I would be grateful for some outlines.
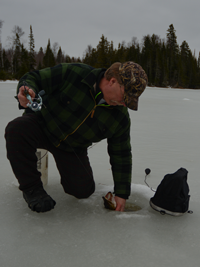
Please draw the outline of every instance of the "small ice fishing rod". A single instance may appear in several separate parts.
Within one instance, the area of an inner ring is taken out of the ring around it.
[[[23,81],[25,91],[24,92],[26,96],[26,97],[29,101],[30,103],[27,104],[27,108],[28,106],[32,111],[37,112],[35,111],[40,111],[42,108],[42,103],[43,105],[42,98],[41,96],[45,94],[45,91],[43,90],[38,93],[38,98],[33,99],[37,101],[32,101],[32,99],[27,90],[25,87],[25,86],[29,86],[28,85],[25,81]]]
[[[150,187],[146,180],[147,179],[147,175],[149,175],[151,171],[149,168],[146,168],[145,171],[146,174],[145,179],[144,181],[149,188],[154,192],[157,192],[151,187]]]

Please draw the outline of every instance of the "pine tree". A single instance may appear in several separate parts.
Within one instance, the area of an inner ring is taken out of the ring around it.
[[[28,73],[30,69],[29,68],[29,52],[25,49],[23,44],[22,43],[21,48],[20,67],[18,72],[16,73],[15,78],[20,79],[27,71]]]
[[[155,86],[162,86],[162,78],[163,66],[162,62],[161,45],[161,41],[159,40],[156,45],[156,49],[155,62],[155,73],[154,82]]]
[[[71,63],[72,61],[69,55],[66,55],[65,60],[66,63]]]
[[[159,86],[160,84],[161,68],[160,50],[160,39],[158,35],[153,34],[151,37],[151,64],[152,76],[153,82],[152,80],[153,85]]]
[[[97,62],[97,52],[95,48],[92,48],[91,44],[90,46],[89,44],[85,51],[85,55],[82,61],[83,61],[83,63],[87,64],[93,67],[95,67],[95,66]]]
[[[0,70],[3,70],[4,69],[3,64],[3,53],[1,45],[1,42],[0,44]]]
[[[92,49],[93,49],[91,45],[88,45],[84,52],[83,61],[83,63],[90,65],[91,65],[91,61]]]
[[[124,43],[123,41],[121,45],[119,42],[118,47],[118,49],[115,53],[115,60],[116,62],[120,62],[124,63],[125,61],[127,49],[126,51],[125,41]]]
[[[188,43],[185,41],[183,41],[180,47],[180,52],[179,69],[179,77],[178,82],[179,86],[184,87],[188,87],[189,83],[190,64],[190,59],[191,51],[190,51]]]
[[[35,55],[34,47],[35,48],[33,33],[32,28],[32,27],[30,24],[30,28],[29,41],[29,66],[30,70],[33,70],[36,64]]]
[[[200,70],[200,53],[199,51],[198,61],[198,65],[197,65]]]
[[[106,40],[108,39],[103,36],[105,35],[102,35],[101,39],[98,45],[97,46],[97,50],[96,48],[97,54],[97,61],[95,67],[107,68],[109,67],[108,60],[108,54],[110,43]]]
[[[197,87],[195,88],[200,88],[200,53],[199,51],[199,55],[197,63]]]
[[[115,51],[113,43],[113,41],[111,41],[108,52],[107,61],[109,66],[111,66],[115,61]]]
[[[42,61],[43,63],[44,54],[43,49],[41,46],[40,49],[38,53],[36,55],[36,59],[37,69],[39,70],[43,68]]]
[[[160,84],[161,82],[161,86],[165,87],[169,86],[169,82],[168,77],[169,77],[168,73],[167,62],[167,50],[165,41],[163,40],[161,43],[161,60],[162,64],[161,79]]]
[[[3,49],[3,57],[4,67],[4,71],[9,72],[11,69],[11,65],[9,60],[8,59],[5,49]]]
[[[142,55],[142,59],[141,64],[146,72],[146,73],[148,77],[148,83],[151,85],[153,81],[152,72],[152,55],[151,51],[152,51],[151,39],[150,35],[146,35],[148,36],[144,36],[143,39]]]
[[[63,56],[61,47],[60,46],[57,54],[56,63],[59,64],[63,62]]]
[[[138,51],[139,43],[138,44],[137,39],[135,36],[134,38],[133,36],[132,41],[127,49],[127,51],[125,61],[133,61],[139,64],[140,58],[140,48]]]
[[[50,42],[50,38],[48,41],[48,43],[45,54],[43,60],[43,65],[46,69],[46,67],[51,67],[55,66],[56,62],[55,64],[55,58],[53,52],[51,48]]]
[[[171,86],[173,86],[177,83],[178,77],[178,69],[177,65],[178,63],[179,47],[177,43],[177,37],[175,33],[176,32],[172,23],[169,27],[169,28],[167,31],[167,47],[168,53],[167,51],[168,60],[169,78],[169,82]]]

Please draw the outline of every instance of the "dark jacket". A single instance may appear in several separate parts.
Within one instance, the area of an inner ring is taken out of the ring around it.
[[[130,140],[130,120],[127,108],[120,106],[106,106],[98,105],[95,100],[96,93],[95,86],[99,76],[103,69],[95,69],[87,65],[78,63],[72,64],[63,63],[54,67],[28,73],[23,76],[18,85],[17,91],[22,86],[24,80],[37,94],[42,90],[46,91],[43,97],[43,106],[41,110],[36,112],[39,121],[44,131],[49,139],[58,149],[62,149],[68,151],[81,151],[81,149],[89,147],[94,142],[98,142],[107,138],[108,146],[108,153],[110,157],[110,161],[115,185],[114,190],[116,195],[126,198],[130,195],[130,189],[132,165],[132,160]]]

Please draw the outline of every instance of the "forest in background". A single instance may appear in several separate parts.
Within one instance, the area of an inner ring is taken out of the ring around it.
[[[49,38],[46,48],[40,48],[39,51],[35,51],[35,42],[32,27],[31,25],[28,43],[28,47],[25,46],[22,40],[24,33],[20,26],[15,26],[12,31],[12,36],[7,38],[9,43],[8,48],[3,48],[0,40],[0,80],[20,79],[21,76],[27,72],[55,66],[57,64],[79,62],[84,63],[96,68],[108,68],[112,63],[117,62],[133,61],[141,65],[146,72],[148,77],[148,86],[164,87],[183,88],[200,89],[200,52],[197,59],[196,54],[191,51],[187,42],[183,40],[182,45],[178,46],[176,32],[172,23],[167,30],[165,39],[162,39],[156,34],[144,36],[140,44],[135,36],[129,44],[124,43],[126,42],[119,43],[117,48],[114,48],[113,41],[108,41],[106,37],[102,35],[98,44],[94,49],[90,44],[86,48],[82,58],[71,57],[63,52],[61,47],[56,42],[52,46]],[[0,20],[0,38],[1,36],[1,29],[4,22]]]

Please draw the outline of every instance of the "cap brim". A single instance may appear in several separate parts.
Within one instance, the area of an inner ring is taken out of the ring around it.
[[[138,102],[139,98],[131,98],[128,102],[127,99],[124,99],[125,105],[130,109],[134,110],[138,110]]]

